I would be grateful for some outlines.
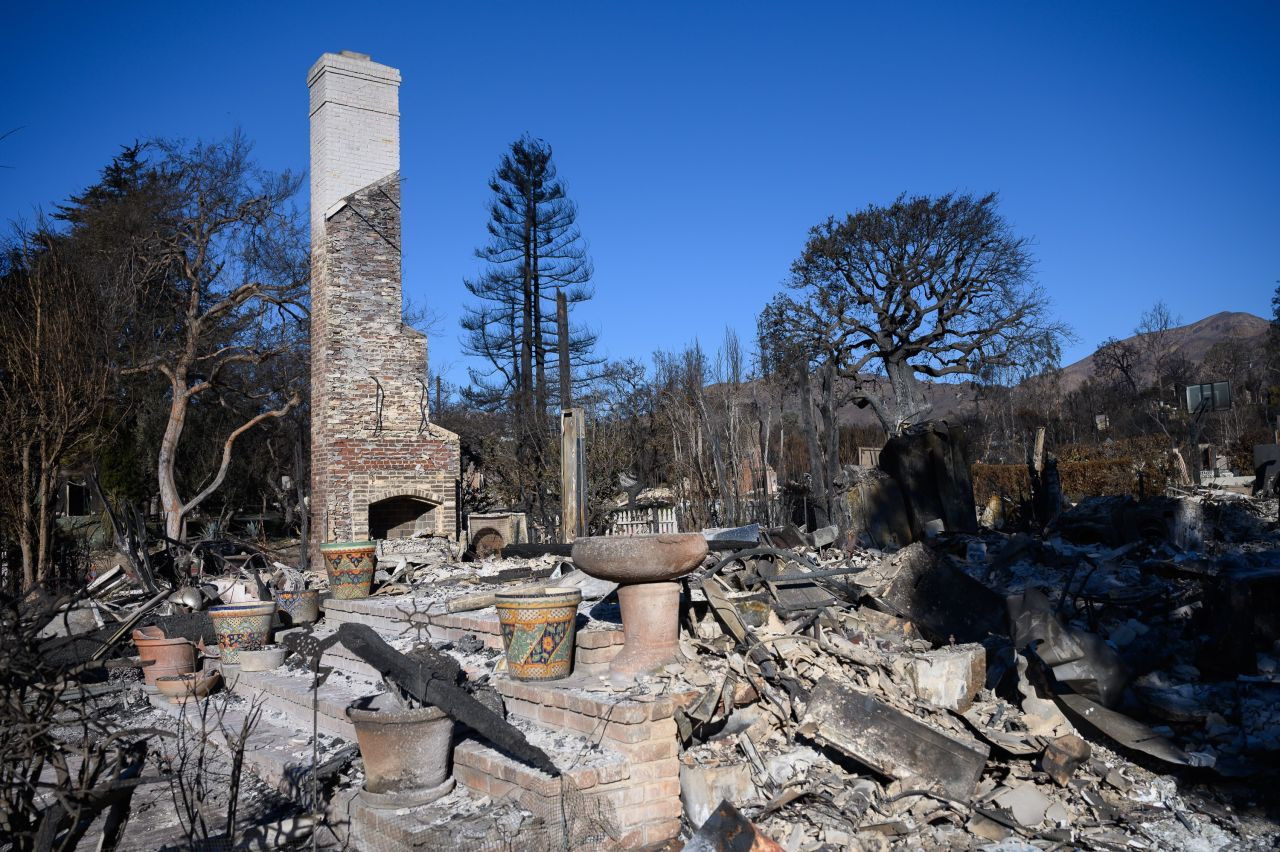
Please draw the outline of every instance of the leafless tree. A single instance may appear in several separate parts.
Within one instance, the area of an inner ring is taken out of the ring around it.
[[[164,378],[170,404],[157,456],[159,496],[168,537],[181,538],[184,519],[220,487],[226,476],[237,439],[262,422],[282,417],[302,403],[301,388],[263,386],[257,370],[269,360],[298,347],[303,337],[308,264],[301,218],[291,202],[301,183],[296,175],[263,173],[251,160],[249,143],[238,133],[225,140],[209,143],[159,145],[164,157],[161,166],[171,189],[170,227],[165,231],[157,260],[166,267],[175,296],[169,330],[151,351],[126,371],[154,373]],[[245,411],[244,419],[222,437],[216,470],[188,497],[181,495],[176,472],[179,449],[191,409],[197,401]]]
[[[839,374],[854,383],[852,401],[870,406],[890,435],[926,418],[932,409],[920,387],[919,377],[937,380],[976,373],[983,364],[1048,364],[1055,360],[1066,327],[1048,317],[1048,298],[1033,281],[1028,239],[1017,236],[997,211],[995,193],[983,196],[948,194],[937,198],[901,196],[890,206],[871,205],[842,219],[832,218],[810,230],[809,242],[793,265],[789,286],[792,293],[780,307],[783,326],[819,345]],[[888,386],[866,374],[881,370]]]
[[[1140,350],[1134,343],[1116,338],[1107,338],[1093,354],[1093,370],[1095,375],[1104,380],[1116,384],[1122,384],[1131,393],[1136,395],[1139,391],[1140,373]]]
[[[67,464],[81,458],[102,439],[108,420],[107,404],[112,390],[112,294],[79,275],[71,241],[43,226],[32,232],[18,231],[0,269],[0,391],[0,432],[8,457],[9,472],[2,496],[22,554],[23,589],[45,581],[49,567],[57,484]]]

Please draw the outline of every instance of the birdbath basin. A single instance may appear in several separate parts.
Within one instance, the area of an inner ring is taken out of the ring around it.
[[[611,673],[624,679],[643,673],[653,671],[674,660],[678,649],[679,584],[674,581],[695,569],[708,553],[707,543],[700,533],[632,536],[610,536],[577,538],[572,545],[572,560],[579,569],[592,577],[619,583],[618,596],[623,622],[624,646],[610,664]]]

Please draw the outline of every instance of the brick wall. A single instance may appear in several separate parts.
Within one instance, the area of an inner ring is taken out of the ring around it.
[[[312,507],[314,540],[362,540],[369,536],[370,503],[406,500],[419,505],[423,525],[439,535],[454,535],[459,452],[457,435],[429,423],[426,337],[402,324],[401,239],[398,100],[399,72],[356,55],[325,54],[310,71],[312,180]]]

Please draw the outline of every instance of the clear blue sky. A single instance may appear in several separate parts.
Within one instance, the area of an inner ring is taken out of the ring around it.
[[[428,300],[447,319],[431,340],[432,366],[464,380],[456,324],[485,224],[486,181],[504,147],[525,131],[551,142],[595,260],[597,298],[579,310],[611,357],[641,356],[695,339],[714,349],[727,324],[750,338],[756,312],[777,289],[811,224],[900,194],[999,190],[1003,214],[1034,243],[1039,279],[1080,338],[1065,362],[1087,355],[1103,337],[1128,335],[1143,310],[1160,298],[1187,322],[1226,309],[1267,315],[1280,270],[1280,3],[837,3],[831,4],[557,3],[329,3],[15,4],[0,35],[1,132],[18,127],[0,146],[0,218],[27,217],[89,184],[122,143],[153,136],[215,137],[243,127],[268,168],[307,168],[306,71],[321,52],[351,49],[400,68],[406,293]]]

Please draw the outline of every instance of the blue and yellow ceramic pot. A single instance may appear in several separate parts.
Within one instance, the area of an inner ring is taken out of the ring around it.
[[[312,623],[319,619],[319,609],[318,605],[319,593],[317,589],[304,589],[302,590],[277,590],[275,594],[275,601],[282,618],[289,626]]]
[[[239,652],[246,650],[258,650],[269,643],[272,618],[277,607],[274,602],[255,601],[211,607],[208,611],[213,623],[219,646],[221,663],[227,665],[239,665]]]
[[[376,543],[372,541],[353,542],[329,542],[320,544],[320,551],[325,561],[331,596],[336,599],[356,599],[369,597],[376,564]]]

